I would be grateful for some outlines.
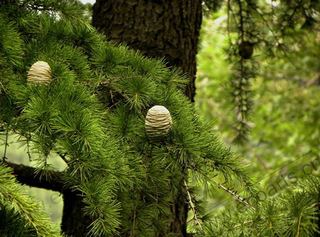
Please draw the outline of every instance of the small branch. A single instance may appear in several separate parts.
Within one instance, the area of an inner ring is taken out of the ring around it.
[[[243,12],[241,0],[238,0],[239,8],[240,24],[241,40],[244,41],[244,24],[242,12]]]
[[[56,153],[60,156],[60,157],[66,164],[67,165],[68,165],[68,161],[66,157],[67,154],[63,154],[59,152]]]
[[[30,162],[32,161],[32,158],[30,150],[30,142],[27,138],[26,146],[27,150],[27,154]]]
[[[231,7],[230,0],[228,0],[228,4],[227,19],[227,27],[228,31],[227,29],[228,36],[229,42],[230,40],[230,46],[231,44],[231,40],[230,31],[231,33],[230,26],[230,15]]]
[[[263,15],[257,8],[256,6],[252,5],[252,8],[255,10],[262,20],[264,22],[278,44],[278,45],[280,49],[284,54],[285,56],[295,68],[299,70],[297,66],[294,62],[291,57],[290,58],[286,51],[283,47],[278,37],[274,31],[271,27],[268,22]]]
[[[235,25],[236,25],[238,28],[239,24],[237,20],[237,15],[233,9],[231,4],[230,1],[230,0],[228,2],[228,33],[229,41],[232,42],[230,35],[230,22],[231,24],[230,19],[232,19],[233,20]],[[231,18],[229,13],[229,12],[231,13]]]
[[[9,125],[7,125],[5,139],[5,145],[3,157],[3,161],[4,161],[8,158],[6,156],[7,152],[7,148],[9,144],[8,143],[9,131],[9,127],[8,129]]]
[[[300,235],[301,219],[301,215],[298,220],[297,226],[298,224],[297,228],[297,232],[295,237],[299,237]]]
[[[62,193],[64,186],[64,184],[62,180],[63,172],[55,171],[50,171],[51,175],[46,179],[41,178],[41,173],[37,174],[36,173],[36,168],[28,166],[21,164],[20,165],[16,164],[6,161],[2,163],[13,169],[13,173],[16,177],[19,182],[26,185],[39,188],[43,188],[48,190],[57,191],[61,193]]]
[[[203,230],[203,229],[199,220],[197,217],[197,212],[196,214],[195,206],[192,201],[191,195],[189,191],[189,188],[185,179],[184,178],[184,183],[187,193],[188,197],[188,201],[191,208],[193,212],[195,221],[196,221],[197,225],[199,225],[199,226],[201,230],[202,232]]]
[[[229,188],[224,187],[223,185],[219,183],[214,180],[215,183],[221,188],[236,198],[236,199],[249,208],[253,210],[254,210],[256,209],[252,206],[246,201],[245,200],[245,199],[236,194],[236,191],[233,191]]]

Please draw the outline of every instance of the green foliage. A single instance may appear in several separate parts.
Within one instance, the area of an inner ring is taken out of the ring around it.
[[[83,7],[75,1],[7,1],[0,6],[0,28],[7,32],[0,42],[1,62],[0,67],[1,83],[0,118],[6,142],[9,133],[16,135],[23,141],[27,143],[31,156],[37,159],[37,172],[41,174],[41,178],[50,180],[50,175],[56,170],[49,164],[48,159],[62,159],[68,167],[63,171],[64,188],[73,190],[80,194],[85,205],[83,212],[92,221],[88,229],[87,236],[113,236],[118,235],[145,236],[166,235],[168,231],[172,214],[170,209],[173,202],[179,195],[186,196],[187,191],[184,183],[188,181],[188,171],[201,182],[211,183],[209,176],[218,174],[227,179],[244,186],[249,192],[253,191],[251,183],[239,160],[233,156],[230,150],[222,145],[211,125],[205,124],[197,115],[194,105],[189,102],[181,90],[187,81],[178,70],[169,70],[163,60],[148,59],[122,46],[114,46],[82,19]],[[144,126],[145,119],[148,109],[155,105],[163,105],[170,111],[173,121],[173,130],[163,139],[155,142],[147,136]],[[48,85],[35,85],[27,83],[27,73],[33,63],[40,60],[48,63],[52,70],[52,82]],[[40,210],[31,213],[27,202],[18,211],[24,216],[39,215],[39,222],[34,222],[34,216],[26,219],[27,224],[33,226],[39,236],[48,231]],[[24,196],[14,190],[15,199],[3,199],[3,205],[15,208]]]
[[[35,231],[31,227],[27,226],[27,222],[21,218],[21,216],[11,208],[4,205],[3,205],[0,211],[0,221],[1,235],[4,236],[8,236],[12,237],[17,236],[37,236]]]
[[[221,215],[216,216],[213,220],[207,222],[205,227],[206,231],[206,236],[219,236],[217,235],[226,236],[315,236],[319,231],[318,224],[319,212],[318,203],[319,177],[312,176],[302,180],[293,189],[274,198],[259,202],[256,206],[256,210],[236,209],[236,213],[233,209],[227,210]],[[313,181],[313,186],[306,187],[304,184],[311,178]]]
[[[0,167],[0,191],[1,219],[1,223],[5,228],[1,229],[1,234],[9,234],[12,236],[60,236],[59,231],[54,228],[47,214],[43,211],[43,207],[38,203],[34,200],[28,196],[26,192],[22,190],[22,187],[15,180],[13,175],[11,175],[12,170],[2,165]],[[14,235],[15,232],[18,235]]]

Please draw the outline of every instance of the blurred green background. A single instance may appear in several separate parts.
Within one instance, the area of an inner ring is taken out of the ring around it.
[[[232,80],[232,64],[228,59],[229,41],[227,29],[227,14],[223,11],[204,17],[201,34],[201,44],[197,59],[198,68],[197,77],[197,94],[195,99],[197,108],[207,121],[215,122],[214,128],[221,138],[248,166],[248,170],[255,183],[263,189],[267,190],[271,185],[282,182],[278,189],[277,194],[291,187],[285,187],[285,180],[288,180],[288,175],[293,174],[298,178],[306,175],[302,167],[319,158],[314,150],[318,149],[320,138],[319,134],[320,122],[320,62],[318,58],[320,50],[320,38],[318,32],[306,32],[296,35],[295,43],[290,45],[291,49],[285,54],[276,49],[274,57],[267,57],[263,54],[264,48],[255,47],[253,58],[259,63],[257,77],[251,79],[251,88],[253,95],[254,106],[249,118],[251,130],[247,142],[241,146],[232,142],[235,135],[233,127],[235,118],[232,104],[230,102],[230,80]],[[207,209],[217,214],[229,205],[233,205],[234,200],[220,190],[216,190],[208,199]],[[318,166],[309,171],[319,174]]]

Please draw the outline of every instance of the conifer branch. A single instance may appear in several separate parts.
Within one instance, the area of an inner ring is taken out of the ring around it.
[[[43,188],[48,190],[57,191],[61,193],[63,191],[64,185],[63,181],[62,180],[63,173],[58,171],[50,171],[51,176],[46,179],[41,178],[41,174],[36,174],[36,168],[28,166],[26,166],[22,164],[19,165],[11,162],[5,161],[3,163],[12,168],[14,172],[13,173],[16,177],[19,182],[26,185],[39,188]]]
[[[235,137],[232,142],[242,144],[248,140],[247,135],[250,130],[250,125],[248,119],[251,109],[252,101],[250,97],[250,80],[254,75],[253,70],[254,70],[253,66],[250,69],[250,65],[248,61],[251,57],[253,52],[253,44],[247,40],[249,34],[250,36],[250,26],[246,24],[248,17],[247,8],[246,10],[247,5],[243,1],[237,0],[236,4],[238,7],[236,14],[232,9],[230,0],[228,3],[228,31],[231,31],[230,24],[230,18],[234,20],[234,23],[236,27],[238,36],[237,43],[232,43],[232,38],[229,38],[230,44],[232,47],[237,46],[238,54],[242,57],[238,61],[234,63],[233,73],[230,79],[230,90],[232,97],[232,101],[234,105],[235,121],[234,129],[236,133]],[[232,55],[237,58],[235,49],[237,48],[233,48]],[[253,29],[255,26],[251,24]],[[252,59],[251,61],[252,66],[253,64]],[[229,37],[230,37],[230,33],[228,33]]]
[[[245,199],[238,195],[236,191],[232,191],[232,189],[231,188],[227,188],[221,184],[217,182],[214,179],[215,184],[236,198],[236,200],[237,200],[249,208],[253,210],[255,210],[255,208],[248,203]]]
[[[203,229],[199,220],[197,216],[196,210],[195,209],[195,205],[193,204],[191,195],[189,191],[189,188],[185,179],[184,178],[184,183],[188,197],[188,201],[191,208],[193,212],[194,216],[194,218],[198,226],[200,227],[201,231],[203,231]]]
[[[0,189],[1,205],[4,202],[8,202],[16,212],[18,212],[27,221],[27,225],[33,228],[36,232],[36,236],[42,237],[49,236],[56,237],[60,237],[59,231],[53,227],[52,223],[49,219],[49,215],[43,211],[42,206],[27,195],[25,191],[22,190],[22,186],[18,185],[16,181],[11,174],[11,170],[7,167],[0,167]]]
[[[284,55],[297,70],[298,70],[298,68],[294,61],[292,59],[287,53],[285,49],[283,47],[280,41],[280,40],[274,31],[271,27],[267,20],[266,20],[264,16],[255,5],[252,4],[251,6],[256,12],[259,15],[263,22],[264,22],[271,33],[276,41],[280,49],[284,54]]]

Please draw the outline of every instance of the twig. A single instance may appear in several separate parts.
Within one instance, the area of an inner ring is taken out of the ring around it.
[[[301,216],[300,216],[297,224],[298,226],[297,225],[297,230],[296,237],[299,237],[300,235],[301,219]]]
[[[7,152],[7,148],[9,144],[8,143],[9,129],[9,125],[7,125],[6,132],[5,145],[3,157],[3,161],[4,161],[8,158],[6,156]]]
[[[240,24],[239,28],[240,26],[241,36],[241,40],[244,41],[244,28],[243,17],[242,12],[243,12],[241,0],[238,0],[239,8]]]
[[[230,46],[232,42],[231,43],[230,30],[230,15],[231,7],[230,0],[228,0],[228,4],[227,19],[227,30],[228,28],[227,32],[229,41],[230,41]]]
[[[63,154],[59,152],[57,152],[57,153],[66,164],[68,165],[68,161],[66,157],[67,154]]]
[[[298,69],[297,65],[294,62],[291,57],[287,54],[286,50],[285,50],[280,42],[279,38],[278,37],[274,31],[271,27],[268,22],[263,15],[257,8],[256,6],[252,5],[251,5],[252,7],[257,13],[266,25],[268,29],[269,29],[271,33],[274,37],[274,38],[278,44],[279,48],[281,49],[285,56],[296,69]]]
[[[203,231],[203,229],[199,220],[197,217],[197,212],[196,214],[195,206],[192,201],[191,195],[189,191],[189,188],[185,179],[184,178],[184,183],[187,193],[188,197],[188,201],[191,208],[193,212],[194,216],[194,218],[198,226],[200,227],[201,231]]]
[[[30,142],[27,138],[26,146],[27,150],[27,154],[30,162],[32,161],[32,158],[30,150]]]
[[[221,184],[217,182],[214,180],[215,183],[221,188],[236,198],[236,199],[249,208],[253,210],[254,210],[256,209],[252,206],[246,201],[245,200],[245,199],[236,194],[236,191],[232,191],[232,189],[228,188],[227,188]]]

